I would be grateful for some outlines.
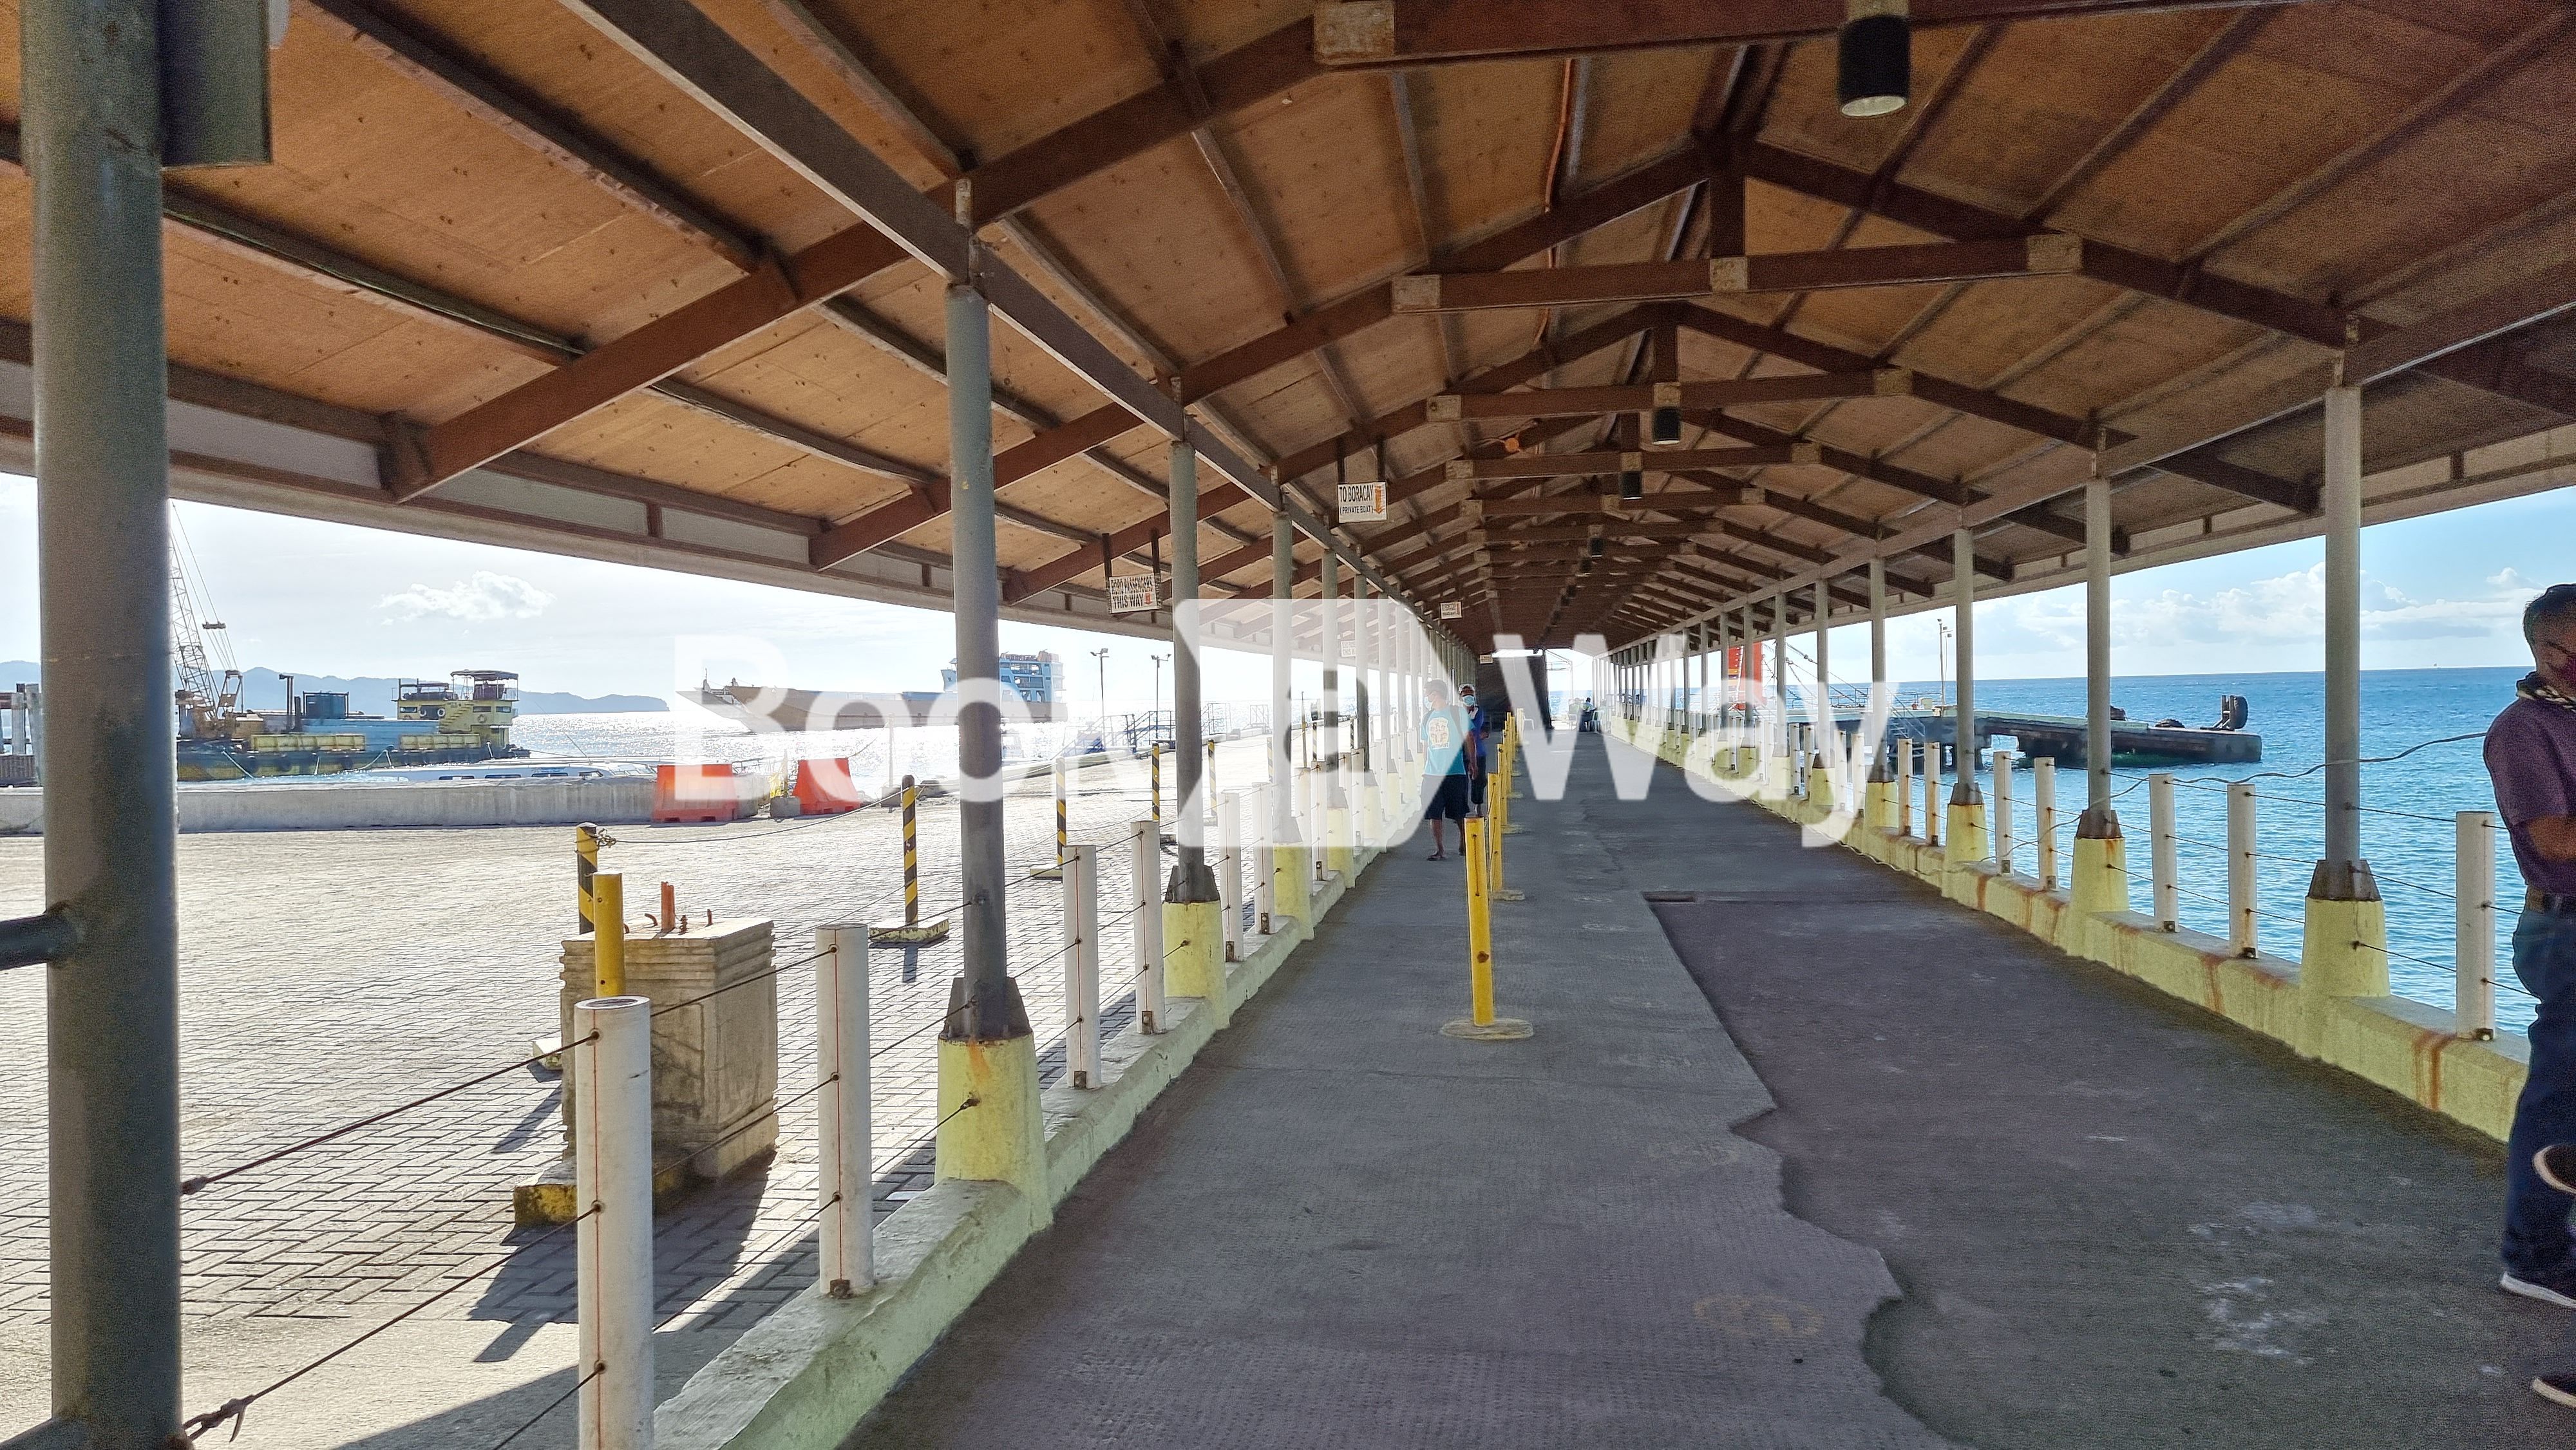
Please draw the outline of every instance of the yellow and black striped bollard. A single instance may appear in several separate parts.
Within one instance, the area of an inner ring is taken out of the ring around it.
[[[906,775],[902,779],[901,802],[905,912],[903,925],[871,928],[871,942],[904,946],[921,946],[944,940],[950,930],[946,917],[925,925],[920,920],[918,867],[917,784],[914,776]]]

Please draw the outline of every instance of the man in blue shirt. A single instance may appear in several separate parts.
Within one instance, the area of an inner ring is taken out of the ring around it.
[[[1425,696],[1428,707],[1418,731],[1426,759],[1424,820],[1430,824],[1434,847],[1429,860],[1446,859],[1442,821],[1458,822],[1462,851],[1465,843],[1463,824],[1469,809],[1468,768],[1468,722],[1444,682],[1434,679],[1426,683]]]

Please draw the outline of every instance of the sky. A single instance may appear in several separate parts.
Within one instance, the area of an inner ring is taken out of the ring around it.
[[[531,690],[669,695],[699,675],[822,689],[935,690],[954,649],[950,619],[940,612],[183,502],[177,511],[205,592],[225,622],[238,663],[306,674],[424,676],[467,667],[515,668]],[[2369,528],[2364,534],[2365,669],[2525,664],[2518,610],[2537,587],[2576,576],[2576,488]],[[2114,669],[2121,676],[2317,670],[2322,655],[2322,542],[2307,540],[2128,574],[2114,580]],[[1981,679],[2068,677],[2083,673],[2083,600],[2080,586],[1979,604],[1976,635]],[[1122,708],[1143,708],[1170,647],[1143,640],[1004,621],[1005,651],[1054,650],[1066,660],[1077,709],[1098,700],[1100,669],[1090,652],[1106,647],[1109,696]],[[0,661],[38,655],[34,483],[0,473]],[[1939,675],[1939,610],[1890,623],[1891,672],[1904,681]],[[1209,698],[1258,698],[1268,674],[1261,657],[1221,654],[1209,663]],[[1866,678],[1866,625],[1837,627],[1832,640],[1837,678]]]

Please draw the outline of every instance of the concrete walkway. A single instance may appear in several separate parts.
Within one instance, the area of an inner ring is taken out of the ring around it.
[[[1944,1443],[1883,1396],[1861,1353],[1867,1321],[1895,1287],[1878,1258],[1783,1210],[1777,1157],[1729,1130],[1772,1104],[1657,929],[1631,868],[1604,845],[1602,826],[1615,813],[1600,755],[1588,749],[1573,800],[1524,803],[1509,872],[1532,899],[1496,909],[1503,1011],[1537,1023],[1531,1042],[1471,1045],[1438,1034],[1466,1006],[1462,868],[1416,843],[1375,866],[1315,943],[1253,1002],[855,1439],[858,1445],[1569,1446],[1935,1447]]]
[[[1372,870],[1334,925],[1247,1010],[852,1441],[852,1446],[987,1445],[2398,1446],[2560,1444],[2573,1423],[2522,1388],[2536,1367],[2576,1363],[2576,1318],[2504,1297],[2492,1287],[2500,1150],[2395,1098],[2052,950],[1838,850],[1800,850],[1795,828],[1750,807],[1703,803],[1663,768],[1647,801],[1616,802],[1596,739],[1585,740],[1565,803],[1522,802],[1509,875],[1532,899],[1496,909],[1503,1008],[1538,1023],[1533,1042],[1475,1047],[1436,1035],[1464,1002],[1459,868],[1410,849]]]

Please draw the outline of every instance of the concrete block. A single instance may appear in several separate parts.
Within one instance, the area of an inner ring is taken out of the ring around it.
[[[651,1024],[657,1175],[676,1172],[679,1184],[717,1180],[772,1153],[777,1138],[775,1103],[778,1079],[777,999],[771,922],[759,919],[723,919],[685,934],[628,937],[624,953],[625,990],[677,1010],[657,1011]],[[560,954],[559,1040],[571,1040],[571,1005],[594,995],[595,943],[587,936],[564,940]],[[530,1184],[517,1195],[523,1221],[559,1221],[527,1214],[544,1210],[527,1199]],[[564,1108],[571,1112],[570,1081],[565,1082]]]

